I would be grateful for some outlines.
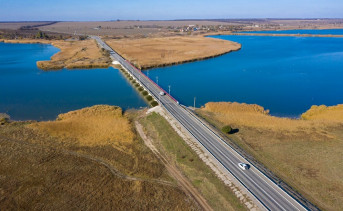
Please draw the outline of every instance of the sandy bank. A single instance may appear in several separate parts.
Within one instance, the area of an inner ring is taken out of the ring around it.
[[[140,69],[144,69],[167,66],[210,58],[234,51],[238,50],[242,47],[239,43],[200,36],[188,37],[175,37],[153,38],[131,39],[122,39],[118,40],[110,39],[105,40],[112,48]]]
[[[40,69],[47,70],[56,70],[65,68],[69,69],[94,68],[107,68],[112,63],[107,52],[100,49],[94,40],[73,41],[53,40],[34,40],[25,39],[21,40],[4,40],[5,43],[34,43],[51,44],[56,47],[60,49],[61,51],[52,56],[50,61],[38,61],[37,65]]]

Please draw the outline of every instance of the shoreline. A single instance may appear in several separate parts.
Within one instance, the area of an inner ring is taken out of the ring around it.
[[[132,63],[136,67],[142,70],[171,66],[208,59],[220,56],[231,52],[240,50],[242,46],[240,43],[220,39],[201,36],[186,36],[178,37],[172,36],[170,37],[148,38],[115,40],[111,39],[105,41],[113,49],[124,58]]]
[[[262,113],[270,117],[275,118],[289,120],[301,121],[318,120],[317,116],[322,116],[327,112],[338,112],[336,116],[331,115],[325,120],[330,121],[334,121],[343,122],[343,102],[331,106],[323,105],[325,104],[317,105],[313,105],[308,109],[302,113],[296,118],[288,116],[279,116],[271,114],[269,109],[265,109],[264,107],[257,104],[252,104],[235,102],[225,101],[221,101],[215,102],[211,101],[206,103],[202,106],[195,109],[201,109],[205,108],[206,104],[219,104],[226,103],[236,105],[243,108],[247,106],[257,107]],[[17,119],[13,120],[9,114],[3,112],[0,113],[0,117],[5,116],[12,121],[17,122],[36,122],[53,121],[56,119],[50,119],[40,120],[36,119],[24,120]],[[149,106],[152,101],[145,100],[146,96],[142,95],[138,88],[140,87],[134,87],[135,89],[140,95],[147,103]],[[132,82],[129,78],[125,77],[131,85]],[[136,110],[141,110],[146,108],[140,108]],[[60,114],[64,113],[57,113],[56,117]],[[123,70],[117,69],[121,72]],[[120,108],[124,111],[126,109]],[[115,69],[116,67],[111,66]]]
[[[69,42],[62,40],[43,40],[27,39],[13,40],[1,39],[0,42],[8,43],[21,44],[49,44],[59,49],[60,51],[53,55],[52,54],[51,60],[45,61],[37,61],[37,67],[45,71],[54,70],[59,70],[64,68],[69,69],[83,69],[106,68],[111,65],[97,64],[93,63],[81,64],[71,64],[67,65],[65,64],[51,65],[52,59],[58,54],[66,50],[60,46],[58,42]],[[261,33],[247,33],[252,31],[240,32],[228,32],[217,32],[207,33],[199,35],[201,37],[207,38],[210,36],[220,35],[243,36],[260,36],[283,37],[320,37],[343,38],[343,35],[321,34],[283,34]],[[235,49],[231,49],[223,52],[214,54],[212,55],[200,56],[196,58],[182,60],[162,63],[150,65],[144,65],[135,64],[132,62],[134,66],[144,71],[151,69],[167,67],[177,65],[209,59],[221,56],[232,52],[239,51],[242,47],[241,43],[236,43],[240,46]],[[274,31],[297,30],[326,30],[326,28],[321,29],[290,29],[276,30]],[[60,59],[54,62],[63,63]],[[259,30],[259,32],[268,31],[270,30]],[[341,27],[336,29],[342,29]],[[221,40],[217,38],[213,39]],[[122,55],[124,58],[126,57]]]
[[[188,63],[194,62],[201,61],[217,57],[230,53],[235,52],[241,50],[242,47],[240,43],[240,47],[239,48],[234,50],[230,50],[226,52],[209,56],[205,57],[201,57],[194,59],[186,60],[178,62],[169,63],[165,63],[160,65],[155,65],[146,67],[142,67],[141,70],[144,71],[157,68],[167,67],[177,65]]]
[[[92,43],[92,40],[75,41],[55,40],[42,40],[28,39],[8,40],[0,40],[0,42],[11,44],[44,44],[51,45],[59,49],[59,51],[51,56],[49,60],[39,61],[35,62],[38,68],[44,71],[52,71],[61,70],[65,68],[70,70],[75,69],[87,69],[106,68],[110,67],[111,63],[108,56],[106,52],[101,50],[96,43]]]
[[[203,34],[202,36],[206,37],[208,36],[225,35],[229,35],[236,36],[234,35],[241,36],[267,36],[286,37],[319,37],[338,38],[343,38],[343,35],[323,34],[286,34],[288,33],[283,34],[263,33],[249,33],[254,31],[235,32],[228,31],[226,32],[216,32]],[[272,31],[270,30],[262,30],[260,31],[255,31],[257,32]],[[286,30],[271,30],[274,31],[288,31],[288,29]],[[325,29],[312,29],[315,30],[327,30]],[[309,30],[307,29],[296,29],[299,30]]]
[[[320,37],[337,38],[343,38],[343,35],[331,35],[313,34],[280,34],[262,33],[233,33],[230,35],[249,36],[267,36],[284,37]]]
[[[103,68],[107,68],[112,65],[94,64],[84,64],[72,65],[74,64],[68,65],[62,64],[53,66],[49,65],[46,66],[44,63],[48,62],[52,62],[53,58],[58,54],[62,54],[65,49],[61,47],[61,43],[65,43],[70,41],[58,40],[38,40],[30,39],[8,40],[4,39],[0,41],[0,42],[12,44],[48,44],[53,46],[59,49],[60,51],[53,55],[52,55],[50,60],[44,61],[37,61],[37,67],[42,70],[47,71],[60,70],[64,68],[69,69],[88,69]],[[145,65],[139,66],[131,62],[135,66],[143,71],[151,69],[172,66],[177,65],[209,59],[221,56],[232,52],[239,51],[242,47],[240,43],[229,41],[236,44],[240,47],[238,47],[229,49],[223,52],[217,53],[212,55],[200,56],[196,58],[188,59],[172,62],[167,62],[159,64],[153,65]],[[62,60],[58,60],[55,62],[63,62]],[[212,38],[214,39],[221,40],[222,39]],[[204,35],[200,37],[205,37]],[[75,42],[74,40],[70,42]]]

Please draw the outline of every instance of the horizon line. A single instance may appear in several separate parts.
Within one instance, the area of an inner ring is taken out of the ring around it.
[[[106,22],[127,21],[210,21],[231,20],[329,20],[342,19],[343,21],[343,17],[341,18],[318,18],[313,17],[309,18],[207,18],[209,19],[205,18],[196,19],[198,18],[182,19],[126,19],[106,20],[29,20],[31,21],[26,20],[26,21],[22,20],[6,21],[1,21],[0,19],[0,23],[27,22]]]

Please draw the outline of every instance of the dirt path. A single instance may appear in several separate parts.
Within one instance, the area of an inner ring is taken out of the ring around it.
[[[151,139],[147,137],[143,130],[143,126],[139,123],[135,121],[136,130],[143,140],[144,142],[163,163],[170,174],[172,176],[177,180],[181,188],[197,202],[203,210],[213,210],[207,202],[199,192],[181,172],[175,165],[168,161],[168,160],[165,156],[160,153],[154,145]]]

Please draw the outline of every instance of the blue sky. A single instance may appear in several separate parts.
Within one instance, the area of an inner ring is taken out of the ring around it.
[[[116,19],[143,20],[160,20],[183,19],[230,18],[343,18],[343,0],[171,0],[167,1],[157,0],[92,0],[94,1],[86,0],[0,0],[0,21],[30,21],[34,20],[83,21],[116,20]]]

